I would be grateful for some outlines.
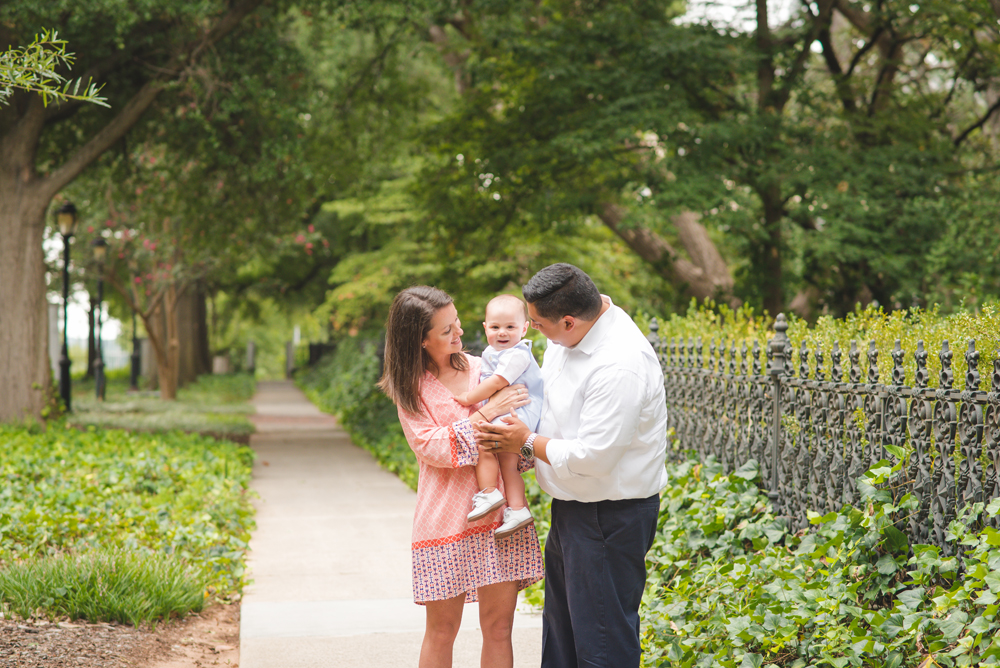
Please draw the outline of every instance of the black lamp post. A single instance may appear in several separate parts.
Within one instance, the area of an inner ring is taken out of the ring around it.
[[[70,260],[70,246],[69,242],[74,232],[77,220],[77,211],[75,206],[68,202],[58,209],[56,213],[56,220],[64,245],[63,285],[63,298],[64,316],[63,343],[59,363],[60,372],[59,381],[59,389],[60,395],[67,411],[71,411],[71,392],[70,361],[68,353],[68,313],[69,279],[68,269]]]
[[[130,391],[138,391],[138,380],[141,369],[141,356],[137,334],[136,317],[135,308],[132,311],[132,343],[133,349],[130,358],[131,363],[130,376]]]
[[[97,294],[97,333],[96,340],[97,354],[94,366],[95,374],[95,387],[97,399],[103,401],[105,397],[105,383],[103,353],[102,326],[103,278],[103,266],[108,244],[103,237],[98,237],[92,243],[94,258],[97,263],[98,271]]]

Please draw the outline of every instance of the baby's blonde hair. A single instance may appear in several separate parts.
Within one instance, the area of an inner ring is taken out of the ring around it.
[[[502,294],[495,297],[489,301],[486,307],[485,313],[488,313],[490,307],[496,304],[501,304],[505,303],[513,305],[515,303],[519,306],[525,321],[528,320],[527,308],[525,302],[516,296],[507,294]]]

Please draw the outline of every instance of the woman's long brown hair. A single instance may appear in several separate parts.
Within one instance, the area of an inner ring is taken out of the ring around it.
[[[398,406],[409,413],[419,415],[423,414],[419,397],[420,383],[425,371],[437,367],[422,346],[431,328],[431,321],[438,310],[454,302],[443,290],[428,286],[415,286],[397,293],[391,306],[386,323],[386,335],[384,365],[384,372],[378,386]],[[463,353],[451,354],[450,365],[457,370],[467,370],[468,364]]]

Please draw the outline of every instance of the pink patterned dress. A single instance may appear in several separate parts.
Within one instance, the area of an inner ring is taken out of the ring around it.
[[[426,372],[421,382],[420,397],[424,415],[412,415],[399,409],[399,418],[409,444],[419,462],[417,501],[412,537],[413,588],[415,602],[419,604],[466,595],[466,602],[476,602],[478,587],[515,580],[520,590],[541,579],[544,572],[538,540],[533,524],[499,541],[493,536],[502,519],[502,508],[474,522],[467,521],[473,494],[478,491],[474,467],[478,462],[479,454],[469,417],[478,407],[465,407],[455,401],[451,392],[430,373]],[[470,364],[469,390],[479,383],[481,358],[466,355]],[[521,458],[518,469],[523,472],[534,466],[534,461]]]

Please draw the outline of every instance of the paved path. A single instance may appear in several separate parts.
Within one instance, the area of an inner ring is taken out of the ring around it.
[[[257,455],[252,486],[260,496],[248,563],[253,584],[245,591],[241,611],[240,668],[416,668],[424,623],[423,608],[412,603],[410,552],[410,533],[416,495],[395,476],[379,468],[368,453],[353,445],[332,417],[320,413],[291,382],[260,383],[255,399],[257,432],[250,441]],[[541,623],[539,615],[517,612],[514,634],[515,667],[536,668],[540,663]],[[478,667],[482,638],[478,630],[478,605],[467,605],[454,656],[454,668]]]

